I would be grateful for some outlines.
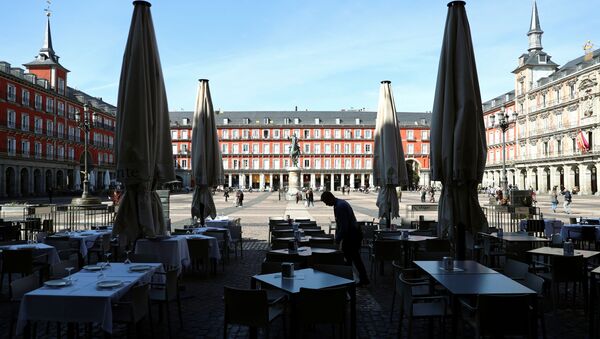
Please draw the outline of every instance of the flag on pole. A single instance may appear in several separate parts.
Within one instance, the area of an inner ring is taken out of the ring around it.
[[[589,144],[584,134],[583,135],[583,131],[580,130],[576,138],[576,140],[577,148],[583,152],[587,152],[589,149]]]

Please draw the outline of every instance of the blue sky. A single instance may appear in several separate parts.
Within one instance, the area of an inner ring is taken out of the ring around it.
[[[447,10],[446,1],[432,0],[409,1],[405,0],[228,0],[212,1],[154,0],[151,7],[171,110],[193,110],[198,78],[209,78],[214,106],[224,110],[294,110],[334,110],[354,108],[376,109],[380,80],[391,80],[398,111],[430,111],[432,106],[439,55]],[[131,1],[121,0],[79,1],[71,0],[53,0],[51,20],[54,48],[64,66],[70,70],[68,84],[115,105],[122,58],[133,9]],[[518,56],[527,50],[527,33],[531,12],[531,0],[470,0],[466,7],[471,26],[483,101],[488,100],[513,88],[514,78],[511,72],[516,66]],[[583,54],[582,47],[588,38],[600,48],[600,18],[595,1],[538,0],[544,48],[559,65]],[[41,47],[45,22],[43,0],[4,2],[1,13],[0,59],[18,65],[31,61]]]

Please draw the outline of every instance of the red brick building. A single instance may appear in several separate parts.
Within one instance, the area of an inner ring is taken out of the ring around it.
[[[302,153],[299,160],[301,171],[301,183],[302,187],[325,188],[339,191],[342,186],[357,188],[373,185],[372,176],[373,149],[376,112],[356,111],[243,111],[239,112],[220,112],[217,117],[226,186],[261,189],[276,188],[287,185],[287,169],[290,165],[289,147],[292,134],[298,135]],[[398,116],[409,175],[412,179],[412,186],[429,184],[429,130],[431,113],[408,113],[400,112]],[[171,112],[171,129],[178,179],[186,186],[192,186],[191,167],[191,124],[193,112]]]
[[[7,62],[0,61],[0,198],[26,197],[36,195],[45,195],[50,188],[56,191],[79,190],[81,186],[84,157],[84,132],[79,128],[75,118],[79,114],[83,115],[83,103],[89,103],[91,111],[92,127],[89,136],[88,161],[92,181],[89,185],[94,189],[101,189],[114,177],[115,161],[113,150],[116,111],[115,107],[76,89],[68,87],[68,70],[59,63],[59,58],[53,50],[49,16],[48,18],[43,45],[35,59],[24,65],[25,69],[13,67]]]

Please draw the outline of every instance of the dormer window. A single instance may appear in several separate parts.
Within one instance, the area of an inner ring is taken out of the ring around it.
[[[263,123],[267,125],[271,122],[270,119],[271,118],[264,118],[263,121]]]
[[[284,123],[285,125],[289,125],[291,123],[291,119],[289,118],[284,118]]]
[[[355,123],[356,125],[360,125],[361,123],[361,119],[360,118],[356,118],[355,121]]]
[[[243,118],[243,124],[250,124],[250,119],[248,118]]]
[[[335,120],[336,124],[339,124],[337,125],[341,124],[341,118],[336,118]]]
[[[294,118],[294,124],[299,124],[300,123],[300,119],[298,118]]]
[[[224,125],[228,125],[229,123],[229,119],[228,118],[224,118],[223,121],[223,123]]]
[[[538,55],[538,59],[540,63],[546,63],[547,61],[547,56],[545,55]]]
[[[321,121],[320,118],[315,118],[315,123],[316,125],[320,124]]]
[[[187,118],[183,118],[182,121],[183,125],[188,125],[189,123],[189,119]]]

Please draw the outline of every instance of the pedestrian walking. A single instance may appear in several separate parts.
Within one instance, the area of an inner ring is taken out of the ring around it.
[[[226,202],[227,202],[229,197],[229,193],[227,189],[226,189],[224,193],[224,197]]]
[[[421,202],[424,203],[426,202],[426,189],[427,188],[423,187],[421,189],[421,194],[420,199],[421,197]]]
[[[556,186],[552,189],[551,196],[551,207],[554,213],[555,213],[558,205],[558,201],[557,188]]]
[[[568,189],[564,188],[562,193],[561,193],[564,197],[564,202],[563,204],[564,212],[568,214],[571,214],[571,210],[572,196],[571,192]]]
[[[346,200],[338,199],[330,192],[327,191],[321,194],[321,200],[328,206],[332,206],[333,208],[337,227],[336,228],[335,241],[341,248],[348,265],[354,265],[359,274],[359,279],[358,286],[363,286],[370,283],[360,252],[363,236],[362,230],[358,225],[355,215],[351,206]]]
[[[312,203],[313,208],[314,206],[314,193],[312,189],[309,189],[308,194],[307,192],[308,205],[309,207]]]
[[[239,193],[240,193],[239,202],[239,206],[242,207],[243,207],[244,194],[243,191],[240,190]]]

